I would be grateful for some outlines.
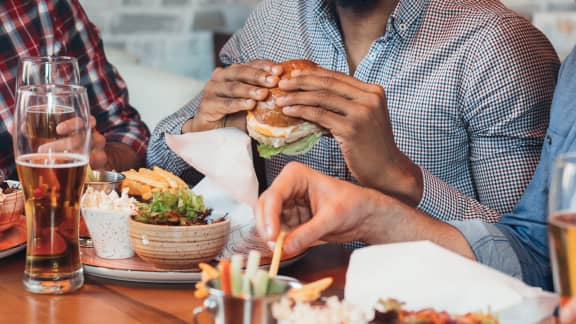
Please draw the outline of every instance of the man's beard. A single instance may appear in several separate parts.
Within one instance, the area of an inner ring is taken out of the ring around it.
[[[344,8],[346,8],[358,10],[363,10],[370,9],[375,5],[377,4],[378,0],[333,0],[334,3],[338,6]]]

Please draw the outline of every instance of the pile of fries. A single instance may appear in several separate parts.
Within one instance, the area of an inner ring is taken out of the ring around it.
[[[151,169],[141,168],[137,171],[132,169],[121,173],[126,177],[122,184],[122,188],[128,188],[128,194],[132,195],[139,196],[144,200],[148,200],[152,198],[152,193],[156,191],[168,191],[175,193],[182,189],[188,188],[188,185],[180,178],[172,173],[157,166],[155,166]]]

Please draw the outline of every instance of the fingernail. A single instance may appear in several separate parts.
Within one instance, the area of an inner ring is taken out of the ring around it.
[[[286,113],[290,113],[295,111],[293,110],[295,110],[293,106],[286,106],[284,107],[283,108],[283,112]]]
[[[280,68],[276,66],[272,68],[272,72],[275,74],[279,74],[280,72]]]
[[[273,241],[269,241],[268,240],[267,245],[270,250],[274,250],[276,245],[277,244]]]
[[[270,76],[266,77],[266,82],[270,84],[273,84],[275,81],[275,77],[273,76]]]
[[[257,89],[259,90],[252,90],[251,93],[252,97],[256,97],[259,98],[265,94],[265,90],[261,89]]]
[[[291,76],[295,77],[301,75],[302,73],[302,71],[300,70],[293,70],[291,74]]]
[[[273,234],[273,230],[272,226],[268,225],[267,227],[266,225],[266,234],[268,239],[270,239],[271,238]]]
[[[284,244],[283,249],[287,254],[293,253],[298,250],[298,244],[296,241],[292,240]]]
[[[245,106],[250,107],[254,105],[255,101],[251,99],[247,99],[246,101],[245,99]]]

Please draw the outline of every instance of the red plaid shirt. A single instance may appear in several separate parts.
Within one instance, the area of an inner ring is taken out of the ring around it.
[[[86,14],[77,0],[8,0],[0,2],[0,170],[10,178],[16,178],[12,140],[8,130],[13,128],[14,117],[16,74],[18,63],[21,57],[53,55],[77,57],[79,64],[82,85],[87,88],[92,114],[97,120],[97,130],[105,136],[108,141],[122,142],[132,147],[141,157],[145,156],[150,131],[141,120],[137,111],[129,105],[127,87],[114,67],[106,60],[102,43],[97,29],[88,19]]]

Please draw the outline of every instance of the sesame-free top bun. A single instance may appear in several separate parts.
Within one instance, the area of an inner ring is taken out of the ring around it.
[[[280,147],[286,144],[295,142],[315,132],[321,132],[322,130],[319,126],[301,119],[287,116],[283,114],[281,107],[276,106],[275,101],[275,97],[284,93],[278,87],[269,89],[269,94],[267,98],[262,101],[258,102],[255,108],[247,113],[247,127],[250,136],[261,143],[271,145],[275,147]],[[283,72],[280,76],[280,80],[290,79],[292,71],[297,70],[314,69],[318,65],[311,61],[299,59],[282,62]]]

